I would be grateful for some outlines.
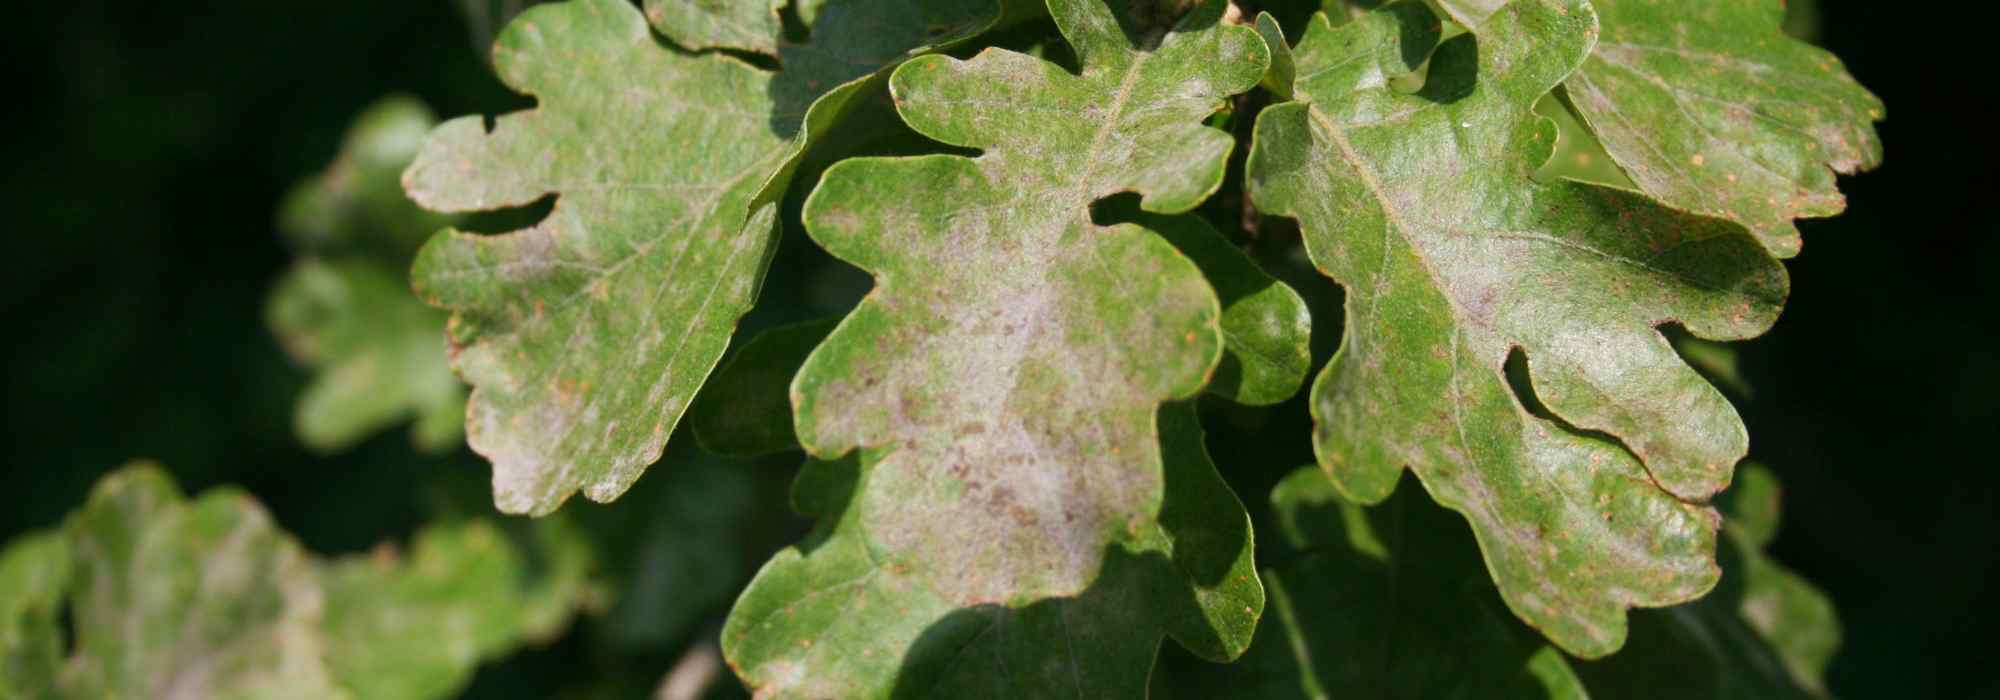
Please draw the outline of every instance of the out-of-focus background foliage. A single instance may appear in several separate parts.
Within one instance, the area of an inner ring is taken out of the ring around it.
[[[483,496],[486,466],[464,450],[439,458],[416,453],[404,429],[387,430],[350,452],[311,454],[292,434],[292,405],[308,376],[285,356],[264,325],[264,293],[293,257],[274,229],[275,209],[288,187],[330,161],[352,116],[391,91],[417,95],[444,116],[525,107],[490,77],[462,11],[448,1],[358,0],[342,3],[194,0],[175,3],[81,0],[14,6],[15,32],[0,48],[8,93],[0,175],[5,420],[0,422],[0,539],[57,523],[101,474],[136,456],[163,461],[191,492],[224,482],[244,485],[316,553],[350,553],[405,536],[428,517]],[[1806,251],[1792,263],[1793,299],[1775,331],[1742,347],[1741,366],[1755,398],[1737,400],[1753,434],[1751,455],[1779,473],[1787,505],[1773,553],[1833,595],[1847,632],[1828,684],[1841,697],[1992,697],[2000,688],[1984,659],[1996,623],[1994,568],[2000,549],[2000,464],[1993,435],[2000,384],[2000,331],[1994,321],[2000,275],[2000,154],[1993,131],[2000,118],[1983,86],[1994,63],[1975,37],[1952,28],[1972,21],[1961,6],[1822,0],[1818,38],[1889,104],[1886,167],[1842,182],[1851,207],[1840,219],[1804,222]],[[482,668],[469,695],[537,697],[594,690],[642,690],[673,663],[683,642],[713,633],[713,620],[675,621],[666,639],[650,638],[643,609],[634,628],[588,618],[561,641]],[[1276,475],[1309,457],[1304,443],[1274,447],[1229,431],[1280,417],[1267,413],[1209,419],[1223,467]],[[641,483],[659,494],[619,503],[635,511],[699,506],[705,475],[669,484],[667,474],[696,456],[681,448]],[[784,490],[784,459],[726,466],[752,472],[759,500]],[[745,551],[746,563],[709,559],[702,569],[730,579],[764,554]],[[718,595],[683,580],[658,595]],[[604,522],[637,515],[577,502]],[[632,539],[673,523],[632,524]],[[798,530],[750,539],[772,547]],[[1301,292],[1324,300],[1331,282]]]

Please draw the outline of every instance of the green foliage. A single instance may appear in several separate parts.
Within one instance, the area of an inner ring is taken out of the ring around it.
[[[435,238],[418,256],[412,278],[427,302],[452,310],[453,366],[474,388],[467,419],[468,443],[495,463],[495,500],[505,512],[547,514],[577,490],[602,503],[622,493],[662,452],[666,439],[724,350],[737,319],[751,306],[777,240],[777,205],[804,150],[853,105],[872,75],[914,51],[978,31],[999,19],[998,8],[974,2],[913,5],[887,1],[833,5],[818,17],[827,34],[845,39],[797,47],[782,57],[799,67],[773,74],[722,54],[690,55],[660,44],[636,9],[619,0],[585,0],[530,8],[504,30],[495,43],[495,68],[505,83],[539,101],[537,109],[501,116],[489,133],[479,117],[461,117],[440,125],[403,178],[410,197],[433,210],[463,212],[527,205],[548,194],[558,197],[546,219],[532,228],[494,237],[455,232]],[[673,23],[669,36],[700,36],[702,45],[733,45],[728,21],[693,21],[681,10],[661,10],[652,16]]]
[[[301,257],[270,292],[269,326],[314,377],[296,412],[300,440],[331,452],[406,419],[426,449],[465,443],[492,463],[492,505],[535,522],[448,515],[375,553],[323,560],[306,553],[245,494],[224,488],[185,500],[163,471],[141,465],[112,474],[66,524],[0,549],[0,698],[143,696],[430,698],[459,692],[480,664],[564,635],[581,609],[593,643],[673,667],[660,693],[698,692],[724,663],[758,697],[1825,697],[1821,676],[1840,639],[1830,600],[1764,553],[1778,526],[1776,479],[1743,460],[1750,440],[1728,397],[1749,398],[1729,345],[1770,329],[1787,301],[1795,219],[1838,212],[1834,175],[1876,165],[1881,105],[1824,52],[1784,36],[1776,0],[1458,0],[1230,2],[1223,0],[646,0],[468,3],[476,19],[519,14],[493,37],[492,69],[533,108],[438,123],[412,98],[390,98],[362,113],[331,166],[289,196],[278,224]],[[1283,477],[1260,451],[1209,456],[1207,431],[1312,449],[1318,464]],[[789,477],[789,506],[814,521],[787,529],[775,494]],[[839,276],[873,280],[865,297],[840,299]],[[811,303],[757,302],[767,284]],[[575,492],[613,507],[557,509]],[[626,679],[580,692],[636,693]]]
[[[276,528],[258,503],[236,489],[215,489],[189,501],[161,468],[139,463],[108,475],[60,530],[17,539],[0,556],[0,600],[7,600],[1,638],[0,697],[445,698],[462,686],[474,663],[559,631],[579,602],[581,559],[555,556],[560,564],[532,574],[523,563],[527,554],[484,521],[437,525],[418,534],[413,555],[406,560],[387,548],[374,556],[322,562]],[[65,605],[74,621],[68,630],[59,623]]]
[[[1778,526],[1779,490],[1775,478],[1761,466],[1746,463],[1739,471],[1739,480],[1720,502],[1727,521],[1719,555],[1726,574],[1717,588],[1701,600],[1673,608],[1636,614],[1628,651],[1602,661],[1580,664],[1578,671],[1604,697],[1655,698],[1703,697],[1720,699],[1789,698],[1803,700],[1828,697],[1821,678],[1839,643],[1840,629],[1830,599],[1764,553]]]

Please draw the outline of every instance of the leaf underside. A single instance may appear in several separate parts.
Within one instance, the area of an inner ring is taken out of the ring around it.
[[[1222,309],[1201,270],[1159,234],[1139,224],[1095,225],[1089,209],[1097,199],[1132,190],[1146,213],[1169,214],[1190,210],[1218,186],[1232,140],[1201,123],[1227,96],[1253,87],[1264,73],[1268,53],[1252,29],[1218,23],[1223,4],[1203,3],[1170,29],[1140,23],[1124,4],[1052,0],[1049,11],[1080,60],[1080,74],[1029,56],[992,48],[967,61],[928,55],[897,68],[890,85],[902,118],[924,135],[983,155],[851,159],[830,167],[805,207],[806,230],[827,251],[875,275],[877,287],[810,356],[792,384],[797,436],[817,461],[800,478],[801,506],[822,518],[820,535],[768,563],[734,610],[724,635],[724,653],[757,693],[782,697],[980,696],[1095,697],[1142,695],[1150,661],[1163,634],[1212,659],[1240,654],[1263,604],[1251,564],[1247,517],[1203,454],[1191,406],[1160,407],[1200,392],[1223,354]]]
[[[412,272],[418,293],[431,304],[452,310],[453,367],[475,388],[466,420],[470,446],[493,462],[495,501],[504,512],[549,513],[578,489],[597,502],[616,498],[656,459],[693,395],[720,358],[737,321],[754,300],[777,238],[776,204],[806,146],[866,94],[873,74],[914,52],[974,35],[999,18],[992,0],[922,3],[911,0],[853,0],[820,7],[813,30],[825,40],[778,50],[785,70],[773,74],[721,53],[690,54],[656,39],[638,10],[619,0],[572,0],[531,9],[508,26],[495,43],[494,64],[505,84],[538,100],[536,109],[500,116],[489,133],[478,116],[455,118],[437,129],[403,179],[410,196],[432,210],[455,212],[522,206],[552,194],[556,202],[546,219],[532,228],[492,237],[446,231],[423,249]],[[730,22],[682,23],[663,8],[688,3],[652,3],[665,32],[694,46],[738,46],[742,37],[723,32]]]
[[[1732,406],[1679,358],[1656,326],[1674,322],[1700,338],[1733,339],[1758,335],[1774,321],[1789,288],[1785,270],[1742,225],[1671,210],[1630,191],[1571,181],[1539,183],[1532,176],[1554,148],[1556,129],[1533,112],[1534,103],[1584,62],[1598,33],[1595,17],[1583,0],[1520,0],[1496,12],[1472,34],[1439,43],[1439,20],[1418,2],[1395,3],[1338,28],[1317,20],[1295,50],[1297,100],[1262,113],[1248,170],[1251,197],[1261,211],[1299,219],[1314,264],[1348,290],[1343,347],[1314,384],[1312,399],[1319,461],[1343,493],[1365,503],[1388,497],[1403,466],[1412,468],[1441,503],[1467,516],[1508,607],[1571,653],[1601,657],[1622,643],[1625,609],[1689,601],[1714,585],[1717,514],[1702,502],[1727,485],[1748,438]],[[1510,386],[1505,366],[1516,353],[1525,358],[1527,386]],[[1406,93],[1391,84],[1425,66],[1422,88]]]

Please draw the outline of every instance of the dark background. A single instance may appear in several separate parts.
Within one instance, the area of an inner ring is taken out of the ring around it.
[[[333,458],[309,454],[290,436],[290,407],[305,378],[270,338],[261,319],[264,292],[292,257],[273,230],[274,203],[290,184],[326,165],[350,117],[385,92],[414,93],[445,115],[498,111],[525,104],[491,79],[453,3],[440,0],[102,2],[21,3],[0,64],[8,90],[0,193],[5,420],[0,422],[0,539],[58,522],[100,474],[138,456],[164,461],[191,491],[226,482],[245,485],[315,552],[350,552],[408,532],[429,512],[416,482],[439,470],[480,481],[486,467],[466,452],[441,460],[416,456],[399,430]],[[1793,298],[1774,332],[1741,348],[1754,399],[1738,400],[1753,437],[1751,457],[1774,467],[1786,486],[1784,525],[1774,553],[1834,596],[1847,633],[1829,684],[1842,697],[1950,697],[1999,695],[1988,660],[1995,622],[1996,493],[2000,464],[1991,454],[2000,367],[1995,358],[1996,240],[1995,109],[1982,98],[1993,61],[1951,6],[1824,0],[1821,41],[1888,104],[1886,166],[1841,183],[1851,205],[1844,217],[1804,223],[1806,251],[1792,263]],[[568,641],[484,670],[471,694],[548,695],[560,675],[578,674],[576,645]]]

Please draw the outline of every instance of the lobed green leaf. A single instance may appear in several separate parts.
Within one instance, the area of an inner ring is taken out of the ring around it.
[[[508,86],[538,99],[538,108],[501,116],[489,133],[479,117],[461,117],[439,127],[405,175],[405,188],[417,202],[439,211],[473,211],[525,205],[552,194],[557,198],[547,218],[532,228],[494,237],[444,232],[422,250],[412,276],[426,301],[452,311],[453,366],[474,388],[466,422],[469,443],[494,463],[495,502],[506,512],[549,513],[578,489],[597,502],[616,498],[655,460],[698,388],[719,360],[737,321],[753,302],[777,238],[776,205],[809,143],[860,102],[880,71],[917,52],[976,34],[1000,18],[992,0],[938,3],[874,0],[829,3],[815,14],[815,43],[778,51],[786,70],[774,74],[721,54],[690,54],[656,40],[639,12],[620,0],[573,0],[524,12],[495,42],[495,66]],[[674,36],[727,46],[738,42],[701,26],[690,28],[665,11],[653,15]]]
[[[1220,303],[1199,268],[1146,225],[1092,223],[1091,204],[1119,192],[1136,192],[1146,213],[1184,213],[1219,186],[1231,139],[1201,124],[1225,96],[1252,88],[1265,73],[1268,53],[1252,29],[1220,24],[1223,3],[1203,2],[1170,28],[1121,3],[1051,0],[1049,11],[1081,63],[1079,74],[1030,56],[990,48],[967,61],[933,55],[906,62],[890,79],[899,113],[919,133],[982,155],[851,159],[830,167],[804,209],[806,229],[823,248],[875,275],[877,287],[810,356],[792,384],[797,436],[818,462],[801,475],[800,504],[823,519],[820,535],[768,563],[732,612],[723,651],[757,693],[790,697],[940,695],[1104,697],[1139,695],[1161,634],[1215,659],[1240,654],[1263,603],[1250,563],[1247,517],[1201,453],[1197,425],[1160,404],[1191,397],[1207,383],[1223,352]]]
[[[1467,516],[1509,607],[1569,652],[1594,658],[1622,644],[1625,610],[1692,600],[1714,585],[1717,514],[1702,502],[1724,487],[1748,443],[1743,426],[1726,399],[1681,360],[1656,326],[1675,321],[1697,336],[1730,340],[1759,334],[1774,321],[1789,289],[1785,271],[1741,225],[1671,210],[1630,191],[1571,181],[1537,183],[1532,176],[1556,145],[1553,125],[1533,113],[1534,103],[1584,62],[1597,35],[1596,18],[1583,0],[1519,0],[1489,16],[1476,33],[1438,43],[1440,22],[1420,3],[1396,3],[1339,28],[1317,20],[1295,51],[1298,102],[1273,106],[1260,116],[1249,172],[1251,198],[1262,211],[1299,219],[1314,264],[1347,288],[1345,336],[1340,351],[1315,383],[1312,401],[1319,461],[1343,493],[1365,503],[1388,497],[1404,465],[1413,468],[1439,502]],[[1426,66],[1422,87],[1409,93],[1391,84]],[[1506,366],[1518,354],[1525,386],[1511,386]]]

